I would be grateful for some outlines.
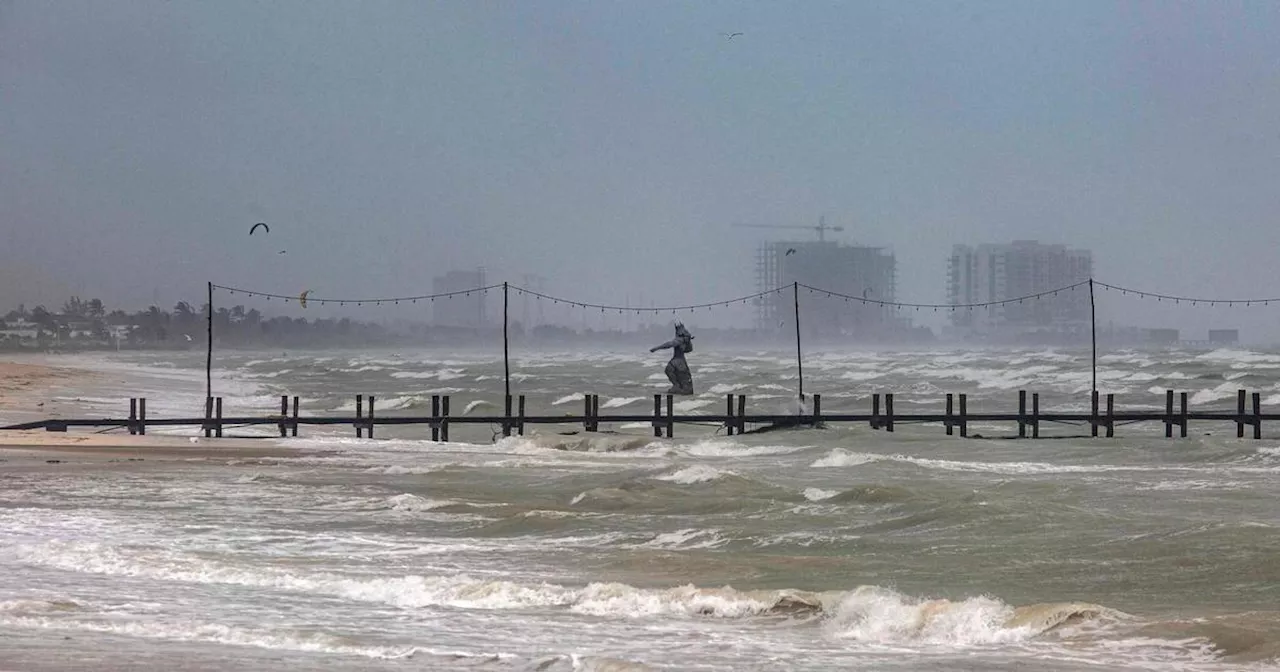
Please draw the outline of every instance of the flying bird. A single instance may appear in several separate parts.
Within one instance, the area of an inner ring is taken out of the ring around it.
[[[277,253],[280,254],[285,254],[288,252],[285,250],[281,250]]]
[[[745,35],[741,32],[734,32],[732,33],[721,33],[721,35],[726,37],[728,41],[731,40],[735,37]]]
[[[785,253],[784,256],[789,256],[796,253],[796,249],[794,248],[788,248]]]
[[[258,228],[258,227],[262,227],[267,233],[271,232],[269,227],[266,223],[260,222],[253,225],[250,229],[249,235],[253,235]]]

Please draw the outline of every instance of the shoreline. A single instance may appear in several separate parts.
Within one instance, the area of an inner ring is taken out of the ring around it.
[[[59,412],[58,404],[49,398],[55,392],[72,389],[83,390],[85,386],[97,383],[101,378],[100,373],[89,370],[48,364],[43,357],[20,358],[7,357],[0,360],[0,412],[6,415],[23,414],[38,416],[55,417]]]
[[[324,453],[328,451],[315,451],[281,446],[269,439],[210,439],[191,437],[48,433],[41,431],[0,431],[0,458],[7,461],[60,459],[72,456],[93,461],[117,461],[123,458],[174,461],[217,459],[290,458]]]

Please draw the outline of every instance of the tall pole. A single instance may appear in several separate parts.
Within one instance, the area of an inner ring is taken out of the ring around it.
[[[1097,383],[1097,344],[1096,321],[1096,309],[1094,291],[1094,280],[1090,277],[1089,282],[1091,317],[1092,357],[1092,390],[1095,394],[1098,390]]]
[[[803,383],[803,371],[801,351],[800,311],[798,297],[798,282],[793,282],[793,292],[795,312],[796,355],[799,385],[798,393],[800,402],[803,403],[805,398]]]
[[[213,300],[213,284],[210,280],[208,285],[207,345],[206,360],[206,399],[212,398],[211,374],[212,366],[213,336],[213,315],[214,311]]]
[[[503,337],[505,400],[509,406],[511,397],[510,380],[509,353],[508,321],[509,292],[508,282],[503,282]]]

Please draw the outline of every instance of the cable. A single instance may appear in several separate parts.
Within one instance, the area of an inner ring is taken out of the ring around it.
[[[804,284],[798,285],[813,293],[821,293],[829,297],[842,298],[848,301],[858,301],[864,304],[873,304],[881,306],[899,307],[928,308],[936,309],[943,308],[953,310],[960,308],[965,308],[969,309],[993,306],[1001,306],[1013,303],[1019,303],[1025,300],[1033,300],[1038,299],[1065,291],[1070,291],[1089,284],[1090,280],[1084,280],[1073,284],[1032,294],[989,302],[957,304],[939,304],[898,302],[873,299],[862,296],[853,296]]]
[[[305,300],[310,303],[314,302],[323,305],[327,303],[337,303],[341,305],[348,303],[353,303],[357,305],[368,303],[380,304],[386,302],[398,304],[402,301],[416,302],[420,300],[432,300],[470,294],[477,292],[486,292],[497,289],[501,289],[503,284],[492,285],[450,292],[411,296],[375,298],[346,299],[322,297],[309,297]],[[256,291],[214,284],[213,288],[227,291],[232,294],[240,293],[249,296],[283,299],[287,302],[301,300],[299,295],[286,295]]]
[[[1207,303],[1211,306],[1218,304],[1225,304],[1229,306],[1239,304],[1250,306],[1256,302],[1267,306],[1271,302],[1280,302],[1280,298],[1244,299],[1223,299],[1190,297],[1162,294],[1142,291],[1095,281],[1096,285],[1103,288],[1128,294],[1133,294],[1142,298],[1157,298],[1158,301],[1171,300],[1176,303],[1189,302],[1194,306],[1199,303]]]
[[[604,311],[610,311],[644,313],[679,312],[690,311],[705,308],[728,306],[738,303],[744,303],[759,298],[784,291],[787,287],[782,287],[732,299],[696,304],[677,306],[655,307],[639,307],[599,304],[577,301],[540,293],[517,286],[511,284],[510,289],[522,294],[542,299],[573,306]]]

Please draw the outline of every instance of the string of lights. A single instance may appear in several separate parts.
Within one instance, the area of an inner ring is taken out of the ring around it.
[[[756,299],[785,291],[788,287],[782,287],[736,298],[705,303],[674,306],[652,307],[621,306],[617,305],[599,304],[577,301],[549,295],[512,285],[510,289],[521,295],[526,295],[540,299],[551,301],[555,304],[562,304],[586,309],[599,310],[603,312],[633,312],[637,314],[646,313],[662,313],[667,312],[676,313],[731,306],[737,304],[745,305]]]
[[[694,312],[698,310],[749,304],[754,301],[791,290],[790,285],[729,299],[693,304],[655,307],[617,305],[587,302],[546,294],[514,285],[495,284],[450,292],[382,298],[339,298],[310,296],[309,291],[294,296],[213,284],[213,288],[234,295],[282,300],[287,303],[327,305],[331,304],[359,306],[426,302],[500,290],[506,287],[508,291],[561,305],[605,312],[645,314]],[[1280,303],[1280,298],[1229,299],[1182,296],[1143,291],[1093,280],[1085,280],[1057,288],[1006,299],[973,303],[924,303],[902,302],[848,294],[800,283],[795,284],[809,293],[860,304],[899,309],[906,308],[940,310],[976,309],[1010,305],[1056,296],[1061,293],[1075,291],[1092,283],[1097,287],[1124,295],[1190,305],[1229,306]]]
[[[447,299],[459,296],[469,296],[474,293],[486,293],[491,290],[500,289],[504,286],[499,284],[449,292],[411,296],[376,298],[346,299],[325,297],[311,297],[309,291],[294,295],[287,295],[249,290],[214,284],[212,288],[225,291],[232,295],[238,294],[253,297],[272,299],[281,299],[287,302],[298,302],[304,305],[310,303],[322,305],[331,304],[345,305],[352,304],[359,306],[367,304],[379,305],[386,304],[398,304],[402,302],[415,303],[422,301],[433,301],[437,299]]]
[[[1280,302],[1280,298],[1236,299],[1225,299],[1192,297],[1171,295],[1142,291],[1095,281],[1094,285],[1108,290],[1121,292],[1122,296],[1133,295],[1142,298],[1154,298],[1158,301],[1171,301],[1177,304],[1188,303],[1195,307],[1200,304],[1233,306],[1240,305],[1251,306],[1255,304],[1268,305],[1272,302]]]
[[[1072,291],[1089,284],[1090,280],[1086,280],[1058,288],[1012,298],[986,302],[952,304],[896,302],[845,294],[804,284],[798,285],[814,294],[822,294],[830,298],[841,298],[848,302],[856,301],[866,305],[875,305],[883,307],[910,308],[920,309],[924,308],[936,310],[941,309],[958,310],[1009,305],[1056,295],[1061,292]]]

